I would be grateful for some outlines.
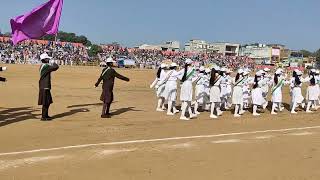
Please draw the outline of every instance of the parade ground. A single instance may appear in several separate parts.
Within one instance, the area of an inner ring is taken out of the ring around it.
[[[118,72],[130,78],[130,82],[116,81],[115,90],[115,101],[112,105],[112,119],[100,119],[102,104],[99,99],[102,87],[94,88],[94,84],[101,73],[101,67],[79,67],[63,66],[56,72],[52,74],[52,93],[54,102],[50,109],[50,115],[54,117],[54,121],[46,122],[40,121],[41,115],[41,107],[37,105],[38,95],[39,65],[8,65],[8,71],[1,73],[9,81],[0,84],[0,180],[67,180],[71,179],[84,180],[162,180],[166,179],[179,180],[199,179],[236,180],[319,180],[320,176],[319,166],[320,162],[320,111],[308,114],[304,111],[299,111],[297,115],[292,115],[288,111],[290,99],[288,86],[284,88],[284,100],[286,109],[277,115],[271,115],[269,109],[256,118],[249,112],[240,118],[235,119],[230,111],[226,112],[218,119],[214,120],[210,119],[208,111],[203,113],[197,118],[191,121],[179,121],[179,114],[171,117],[155,111],[156,99],[154,90],[149,88],[150,83],[155,79],[155,70],[117,69]]]

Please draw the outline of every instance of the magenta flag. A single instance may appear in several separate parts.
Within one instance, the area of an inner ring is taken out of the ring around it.
[[[54,35],[58,33],[59,25],[62,9],[63,4],[63,0],[49,0],[48,2],[41,5],[37,7],[30,12],[24,15],[19,16],[15,18],[10,20],[12,31],[12,41],[15,45],[20,42],[29,39],[36,39],[40,38],[45,35]]]

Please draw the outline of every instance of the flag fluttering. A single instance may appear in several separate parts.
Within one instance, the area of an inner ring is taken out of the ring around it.
[[[29,39],[35,39],[40,38],[45,35],[54,35],[58,33],[59,26],[61,14],[62,12],[63,0],[49,0],[49,1],[35,8],[30,12],[10,20],[12,32],[12,41],[15,45],[20,42]]]

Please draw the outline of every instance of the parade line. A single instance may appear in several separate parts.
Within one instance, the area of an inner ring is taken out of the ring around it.
[[[178,137],[164,138],[156,139],[136,140],[115,142],[113,142],[91,144],[76,145],[60,147],[43,149],[39,149],[23,151],[13,152],[4,153],[0,153],[0,156],[15,155],[28,154],[32,153],[45,152],[53,151],[62,150],[74,149],[91,147],[100,146],[122,145],[127,144],[132,144],[145,143],[154,142],[171,141],[175,140],[194,139],[206,138],[221,137],[238,135],[259,134],[259,133],[280,132],[284,132],[300,130],[316,129],[320,129],[320,126],[313,126],[309,127],[294,128],[280,129],[271,130],[251,131],[247,132],[229,133],[224,134],[206,135],[192,136],[182,137]]]

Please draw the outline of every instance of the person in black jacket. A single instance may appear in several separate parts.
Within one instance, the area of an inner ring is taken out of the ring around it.
[[[49,108],[50,106],[53,102],[51,94],[51,72],[55,71],[59,69],[59,66],[55,63],[50,63],[49,65],[49,62],[52,58],[45,53],[41,55],[40,58],[43,64],[41,65],[40,69],[39,92],[38,105],[42,105],[42,116],[41,120],[44,121],[48,121],[53,119],[48,115]]]
[[[5,67],[0,67],[0,71],[4,71],[8,68]],[[6,82],[6,78],[0,77],[0,81],[5,82]]]
[[[95,85],[95,87],[98,87],[101,81],[103,81],[102,89],[103,89],[100,99],[104,104],[103,106],[101,118],[111,118],[110,109],[111,104],[114,98],[113,95],[114,79],[117,78],[128,82],[129,80],[129,78],[123,76],[117,73],[112,67],[114,62],[112,58],[108,58],[106,62],[107,62],[107,67],[103,69],[102,73]]]

